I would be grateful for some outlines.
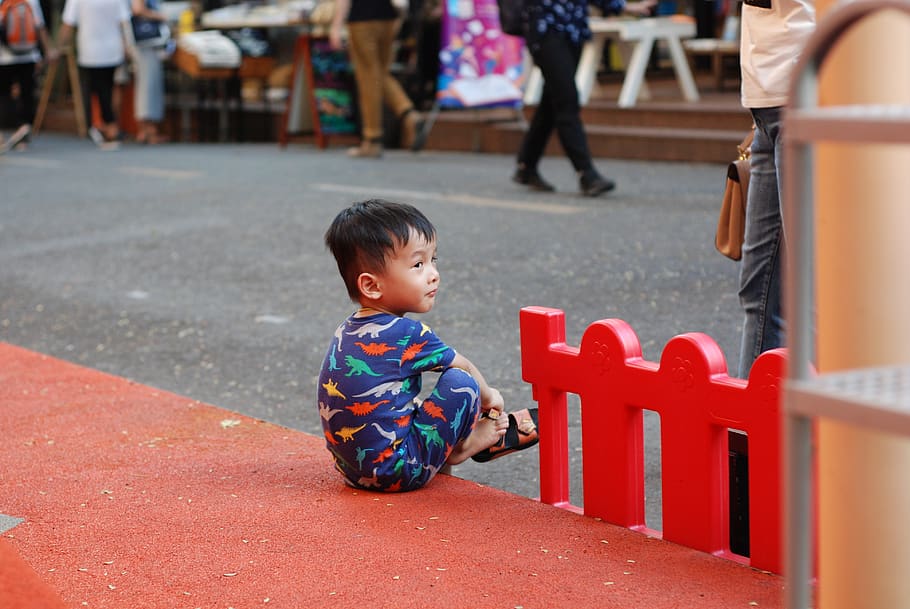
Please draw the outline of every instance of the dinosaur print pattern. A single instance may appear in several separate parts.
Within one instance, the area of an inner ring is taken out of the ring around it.
[[[379,337],[382,332],[392,327],[397,322],[398,318],[394,318],[394,316],[388,316],[393,318],[387,324],[372,323],[368,323],[360,326],[353,331],[347,332],[347,334],[355,337],[362,338],[369,336],[374,339]]]
[[[376,402],[355,402],[345,408],[350,411],[359,416],[366,415],[372,412],[380,406],[389,402],[389,400],[383,400]]]
[[[402,391],[406,389],[404,381],[390,381],[392,382],[383,383],[370,388],[366,391],[362,393],[356,394],[352,397],[380,397],[387,393],[389,393],[395,396],[399,395]]]
[[[331,378],[329,378],[326,383],[322,384],[322,387],[325,389],[328,396],[339,397],[346,400],[346,396],[338,390],[337,382],[333,382]]]
[[[445,422],[447,421],[445,414],[443,410],[440,406],[433,402],[428,399],[423,403],[422,407],[431,417],[435,418],[440,419]]]
[[[358,464],[358,467],[362,467],[363,460],[366,456],[368,452],[372,452],[376,449],[371,448],[367,448],[357,447],[356,450],[356,460]]]
[[[426,485],[444,465],[452,448],[470,434],[479,410],[477,383],[466,371],[450,367],[456,352],[441,341],[426,323],[382,313],[365,317],[350,317],[337,327],[325,356],[317,384],[319,413],[328,449],[333,456],[336,469],[355,487],[393,492],[411,490]],[[426,400],[420,400],[423,372],[441,372],[435,387]]]
[[[385,355],[387,352],[397,350],[398,347],[394,347],[390,346],[385,343],[364,343],[357,340],[354,344],[360,347],[364,353],[368,355],[379,356]]]
[[[345,355],[345,364],[349,367],[349,371],[344,375],[348,377],[355,375],[367,374],[374,377],[382,376],[378,373],[374,372],[364,360],[357,359],[350,355]]]
[[[415,359],[416,355],[421,352],[422,348],[426,345],[428,341],[424,341],[424,342],[413,344],[407,347],[403,353],[402,357],[400,361],[402,365],[406,362]]]
[[[326,404],[320,401],[319,404],[319,409],[320,415],[322,419],[327,421],[337,414],[344,411],[340,409],[333,409],[329,408]]]
[[[348,442],[349,440],[353,440],[355,434],[365,428],[367,424],[364,424],[358,427],[343,427],[334,433],[335,435],[342,439],[343,442]]]

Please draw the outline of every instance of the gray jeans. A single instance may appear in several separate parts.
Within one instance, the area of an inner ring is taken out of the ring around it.
[[[164,116],[164,105],[165,85],[163,64],[160,54],[160,49],[155,47],[140,47],[135,65],[134,114],[138,120],[153,122],[160,122]]]
[[[783,233],[780,190],[781,161],[781,107],[750,109],[757,128],[751,150],[751,168],[746,217],[745,239],[742,254],[739,288],[739,299],[745,314],[738,377],[747,378],[754,360],[765,351],[784,345],[784,323],[782,312]]]

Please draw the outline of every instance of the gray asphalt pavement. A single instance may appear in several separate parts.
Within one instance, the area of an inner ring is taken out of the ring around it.
[[[577,344],[586,326],[601,318],[618,317],[630,323],[640,337],[646,359],[658,360],[664,343],[677,334],[699,330],[714,338],[736,370],[741,316],[735,292],[737,265],[714,252],[712,241],[723,181],[723,166],[598,160],[599,169],[619,183],[610,196],[592,200],[579,197],[574,176],[565,158],[547,158],[540,170],[560,191],[554,195],[529,193],[509,181],[514,160],[505,156],[389,151],[382,161],[349,160],[342,149],[318,150],[309,146],[175,144],[155,147],[125,145],[119,152],[102,152],[87,141],[59,134],[41,134],[27,151],[0,156],[0,340],[313,434],[321,434],[315,400],[315,379],[334,326],[353,309],[321,236],[334,214],[353,200],[378,196],[419,206],[438,227],[441,286],[436,308],[424,318],[440,336],[476,363],[513,409],[531,405],[531,388],[521,381],[518,316],[521,306],[542,305],[566,311],[568,343]],[[537,449],[483,465],[471,463],[456,467],[456,475],[533,498],[538,492]],[[646,436],[649,525],[660,528],[657,416],[648,416]],[[574,399],[571,406],[573,453],[572,502],[581,505],[579,411]]]

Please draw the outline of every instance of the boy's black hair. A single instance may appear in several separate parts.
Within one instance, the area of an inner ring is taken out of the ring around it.
[[[378,199],[371,199],[355,203],[338,213],[325,234],[325,243],[332,253],[351,299],[356,302],[361,298],[356,279],[364,272],[381,272],[385,267],[386,259],[396,248],[407,244],[413,230],[429,242],[435,240],[436,230],[432,223],[417,209],[410,205]]]

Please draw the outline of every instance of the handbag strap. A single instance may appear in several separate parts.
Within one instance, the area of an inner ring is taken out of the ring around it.
[[[753,123],[752,127],[742,141],[737,147],[738,153],[738,159],[741,160],[749,159],[751,156],[751,146],[754,138],[755,126]]]

